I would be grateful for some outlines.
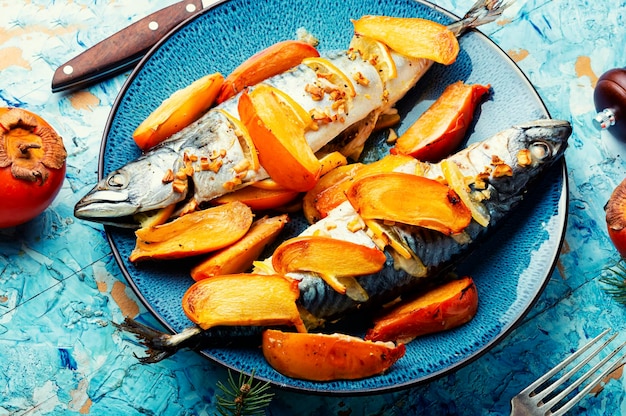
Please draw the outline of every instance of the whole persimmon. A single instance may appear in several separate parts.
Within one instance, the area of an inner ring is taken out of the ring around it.
[[[624,179],[613,191],[608,201],[605,206],[606,220],[608,235],[616,248],[622,257],[626,257],[626,179]]]
[[[25,223],[42,213],[51,203],[59,192],[65,178],[67,153],[63,144],[63,140],[47,122],[39,116],[29,111],[16,108],[0,108],[0,228],[6,228]]]

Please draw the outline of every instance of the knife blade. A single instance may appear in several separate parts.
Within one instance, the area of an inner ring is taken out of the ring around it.
[[[98,43],[60,66],[55,72],[52,79],[51,88],[53,93],[71,89],[83,88],[118,74],[133,67],[147,52],[153,46],[176,26],[194,14],[219,2],[221,0],[183,0],[153,13],[136,22]]]

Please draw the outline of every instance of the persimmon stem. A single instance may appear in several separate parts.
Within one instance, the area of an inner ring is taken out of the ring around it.
[[[20,157],[25,158],[29,158],[30,156],[30,149],[39,149],[42,147],[40,144],[32,143],[21,143],[17,146],[20,153]]]

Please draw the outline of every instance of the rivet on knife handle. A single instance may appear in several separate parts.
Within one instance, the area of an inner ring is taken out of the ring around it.
[[[202,0],[186,0],[174,4],[158,11],[132,24],[104,40],[62,65],[56,70],[52,80],[52,92],[57,92],[69,89],[82,88],[117,74],[132,67],[144,54],[173,28],[196,12],[202,9]]]

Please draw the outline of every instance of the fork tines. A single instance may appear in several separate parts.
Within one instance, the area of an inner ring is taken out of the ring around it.
[[[607,329],[560,363],[521,392],[512,401],[514,413],[522,406],[533,414],[540,414],[561,415],[570,409],[606,377],[624,363],[624,354],[620,355],[614,359],[622,349],[626,346],[626,342],[617,346],[601,359],[601,352],[610,350],[609,345],[616,337],[617,332],[603,341],[602,340],[611,331]],[[581,359],[575,365],[558,379],[551,381],[552,377],[578,359]],[[584,374],[574,378],[585,366],[590,367]],[[573,380],[568,385],[559,390],[559,387],[569,380]],[[583,358],[584,353],[593,348],[594,349]],[[596,357],[596,361],[590,362]],[[581,387],[586,381],[588,383]]]

